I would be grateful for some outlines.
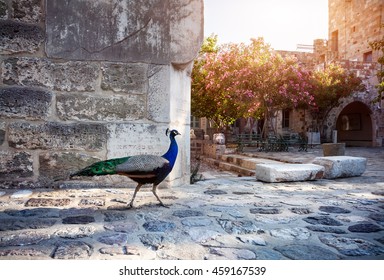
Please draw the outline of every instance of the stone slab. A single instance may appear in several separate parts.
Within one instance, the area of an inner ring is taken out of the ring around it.
[[[101,150],[106,146],[107,134],[107,130],[104,125],[96,123],[77,123],[65,124],[57,122],[38,123],[20,122],[14,122],[9,127],[9,132],[8,139],[10,147],[18,149],[69,149],[95,151]]]
[[[31,57],[11,57],[4,60],[1,65],[1,76],[3,84],[11,85],[15,85],[33,87],[43,87],[59,91],[68,92],[77,91],[75,92],[95,91],[97,86],[97,81],[99,77],[99,65],[92,62],[68,61],[70,62],[59,62],[43,58]]]
[[[101,158],[91,156],[85,153],[73,152],[60,152],[48,151],[40,153],[39,158],[40,169],[39,170],[39,179],[45,181],[48,179],[61,179],[68,178],[69,174],[94,163],[101,160]]]
[[[65,1],[53,0],[46,3],[46,28],[47,32],[46,49],[48,57],[71,59],[134,62],[152,62],[158,64],[167,64],[171,62],[180,65],[191,62],[198,53],[203,37],[203,0],[178,0],[164,1],[160,0],[144,1],[107,1],[103,0],[85,1]]]
[[[0,53],[5,54],[25,52],[33,53],[37,51],[39,47],[43,44],[44,40],[44,30],[39,26],[6,20],[0,22],[0,29],[2,32],[0,39]]]
[[[314,159],[313,164],[321,165],[325,168],[324,173],[324,178],[329,179],[341,178],[348,177],[361,176],[365,171],[367,162],[366,158],[361,157],[343,156],[329,156],[327,157],[318,157]]]
[[[145,117],[145,103],[146,101],[145,96],[132,94],[121,96],[103,96],[70,94],[57,95],[57,113],[60,119],[65,121],[69,120],[80,121],[128,121],[137,120]]]
[[[52,93],[42,90],[28,88],[14,87],[10,87],[6,88],[0,88],[0,117],[20,118],[24,118],[34,120],[47,119],[50,113],[50,109],[52,101]]]
[[[33,157],[30,153],[26,152],[0,151],[0,179],[5,180],[11,177],[16,178],[25,178],[33,176]]]
[[[264,164],[257,164],[255,173],[257,181],[258,180],[266,182],[283,182],[304,181],[320,179],[323,177],[324,169],[322,166],[313,164],[298,164],[276,163],[268,163]]]
[[[19,22],[28,23],[37,23],[42,22],[44,21],[43,14],[43,6],[40,1],[32,0],[19,0],[17,1],[13,1],[12,4],[12,10],[14,10],[10,12],[12,18],[17,21]]]
[[[142,63],[106,63],[108,62],[102,64],[101,70],[102,70],[101,84],[101,88],[104,90],[111,91],[122,94],[145,94],[148,90],[148,64]]]

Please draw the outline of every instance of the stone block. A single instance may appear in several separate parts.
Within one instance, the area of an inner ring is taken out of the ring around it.
[[[143,154],[150,154],[161,155],[165,153],[169,146],[169,139],[165,134],[166,126],[160,125],[143,124],[126,123],[122,124],[112,124],[108,126],[109,131],[108,148],[107,146],[108,154],[108,158],[123,157],[123,156]]]
[[[1,146],[4,142],[5,138],[5,132],[6,134],[5,127],[5,122],[0,122],[0,144]]]
[[[345,154],[345,143],[324,143],[326,144],[322,144],[323,154],[325,156],[344,156]]]
[[[33,161],[31,153],[23,152],[0,151],[0,179],[5,180],[13,178],[24,178],[33,176]]]
[[[0,19],[3,20],[8,19],[8,11],[7,2],[4,1],[6,0],[0,0]]]
[[[42,9],[41,0],[19,0],[17,1],[13,1],[12,4],[13,19],[24,22],[33,23],[37,23],[41,21],[42,21]]]
[[[9,88],[0,88],[0,117],[21,118],[25,118],[35,120],[41,119],[45,119],[49,116],[50,112],[50,108],[52,101],[52,93],[42,90],[28,88],[13,87]]]
[[[0,28],[1,32],[0,41],[0,54],[5,54],[25,52],[33,53],[37,51],[44,41],[44,32],[41,27],[32,25],[15,22],[6,20],[8,21],[0,21]]]
[[[187,71],[180,71],[173,67],[170,67],[170,98],[169,96],[170,104],[170,120],[190,125],[191,118],[190,120],[191,112],[189,104],[191,104],[191,80],[189,76],[185,75]],[[191,131],[188,127],[188,133]]]
[[[280,182],[303,181],[320,179],[323,177],[324,169],[322,166],[313,164],[298,164],[276,163],[267,163],[265,164],[257,164],[255,173],[256,179],[261,181],[268,182]]]
[[[111,96],[80,95],[60,94],[57,97],[57,115],[63,120],[80,120],[103,121],[128,121],[141,119],[145,117],[146,99],[144,95]]]
[[[94,91],[96,86],[96,81],[99,76],[99,68],[95,63],[73,61],[62,63],[57,63],[47,59],[31,57],[21,57],[19,58],[13,57],[4,60],[2,64],[2,79],[4,84],[13,85],[32,86],[45,87],[60,91]]]
[[[154,65],[150,65],[148,73],[148,81],[149,85],[148,94],[148,119],[159,122],[165,122],[165,123],[170,121],[170,113],[171,107],[170,102],[170,87],[167,81],[171,81],[170,74],[170,66]]]
[[[157,64],[169,64],[173,62],[180,64],[190,63],[196,56],[203,40],[203,0],[177,0],[165,1],[161,0],[143,1],[130,0],[126,1],[106,1],[102,0],[88,1],[70,1],[52,0],[46,2],[46,28],[47,33],[46,50],[49,57],[79,60],[100,60],[130,62],[149,62]]]
[[[199,0],[170,0],[171,22],[170,21],[171,46],[171,52],[173,65],[181,67],[188,62],[192,61],[190,57],[196,56],[200,49],[200,45],[203,40],[203,23],[204,19],[203,8],[203,1]]]
[[[53,122],[49,122],[41,124],[34,124],[26,122],[14,122],[9,127],[9,134],[8,139],[10,147],[21,149],[58,149],[69,150],[73,149],[77,150],[98,151],[105,148],[107,140],[107,130],[104,125],[95,123],[89,124],[77,123],[79,124],[64,124]]]
[[[42,187],[42,185],[38,182],[34,180],[33,181],[33,177],[28,178],[24,178],[24,176],[22,181],[18,181],[12,180],[14,181],[11,180],[16,178],[14,177],[6,177],[4,181],[2,180],[0,180],[0,189],[18,189],[22,190],[29,189],[37,189]]]
[[[0,247],[17,246],[21,246],[32,245],[37,244],[43,241],[48,240],[52,238],[50,234],[45,232],[38,232],[35,230],[29,230],[27,231],[20,232],[14,233],[9,233],[7,232],[1,235],[0,240]]]
[[[366,167],[366,162],[367,162],[366,158],[361,157],[343,156],[330,156],[328,157],[318,157],[314,159],[313,164],[322,165],[325,169],[324,174],[324,178],[331,179],[337,178],[358,176],[362,175],[365,171]]]
[[[72,173],[85,167],[93,163],[101,160],[101,158],[93,157],[83,153],[67,152],[44,152],[39,155],[40,170],[39,168],[40,180],[58,179],[60,178],[64,179],[68,177]]]
[[[115,92],[122,93],[144,94],[147,93],[148,83],[147,76],[148,68],[148,64],[140,63],[117,64],[115,63],[104,63],[102,66],[102,73],[101,88],[104,90],[111,90]]]
[[[207,143],[205,142],[203,145],[203,151],[204,155],[208,156],[208,157],[217,159],[219,156],[225,154],[226,145],[213,144]]]

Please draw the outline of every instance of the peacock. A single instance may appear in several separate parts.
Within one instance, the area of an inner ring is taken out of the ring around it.
[[[138,183],[136,187],[130,203],[126,206],[133,207],[133,203],[137,193],[144,184],[153,184],[152,192],[159,202],[161,206],[166,207],[159,197],[156,192],[157,187],[168,175],[173,169],[178,153],[178,146],[174,136],[181,135],[176,129],[171,130],[167,129],[166,134],[170,139],[170,145],[168,150],[165,154],[161,156],[145,154],[146,155],[138,155],[119,158],[115,158],[103,161],[97,162],[85,168],[70,175],[70,178],[77,176],[97,176],[118,174],[126,176]]]

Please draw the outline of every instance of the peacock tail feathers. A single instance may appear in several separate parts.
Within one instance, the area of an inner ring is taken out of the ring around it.
[[[116,166],[121,164],[127,161],[130,157],[124,157],[122,158],[116,158],[103,161],[97,162],[77,172],[70,175],[70,177],[79,176],[92,176],[111,175],[116,174]]]

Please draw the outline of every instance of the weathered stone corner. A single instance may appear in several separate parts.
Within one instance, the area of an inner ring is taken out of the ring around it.
[[[348,177],[361,176],[365,171],[367,162],[366,158],[359,157],[343,156],[329,156],[327,157],[318,157],[314,159],[313,163],[319,165],[324,166],[325,170],[324,174],[324,178],[329,179]]]
[[[177,139],[179,146],[179,153],[176,165],[164,184],[175,185],[189,182],[189,160],[190,92],[190,71],[203,39],[203,0],[103,1],[17,0],[0,0],[0,188],[49,187],[56,175],[67,175],[72,171],[82,168],[96,160],[140,154],[163,154],[169,145],[169,139],[165,134],[166,128],[176,128],[183,136]]]

